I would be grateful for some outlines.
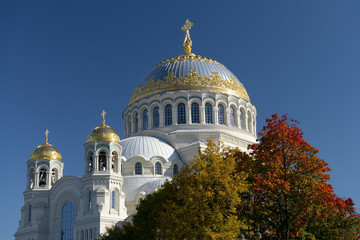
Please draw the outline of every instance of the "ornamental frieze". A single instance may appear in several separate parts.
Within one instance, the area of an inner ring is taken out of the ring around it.
[[[166,91],[183,90],[207,90],[218,91],[233,94],[248,101],[249,101],[249,97],[243,85],[240,85],[231,75],[230,79],[224,79],[215,71],[213,71],[209,78],[206,74],[202,77],[197,73],[195,69],[191,69],[189,73],[185,76],[181,76],[177,77],[173,71],[169,71],[168,75],[163,78],[165,79],[159,79],[155,80],[153,76],[143,85],[138,84],[133,93],[130,100],[130,104],[136,101],[142,97],[145,97],[154,94]]]

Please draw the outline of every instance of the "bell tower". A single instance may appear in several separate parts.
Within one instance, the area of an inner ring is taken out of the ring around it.
[[[49,200],[50,190],[55,183],[63,176],[63,172],[64,164],[61,159],[61,155],[57,149],[52,145],[48,143],[48,137],[49,131],[45,130],[45,142],[34,149],[27,163],[27,181],[26,188],[24,192],[24,205],[21,209],[21,219],[19,223],[19,227],[17,232],[15,235],[16,239],[22,239],[26,237],[26,239],[48,239],[47,231],[40,231],[43,229],[48,229],[49,217]]]
[[[83,194],[85,205],[84,215],[89,219],[99,224],[100,231],[105,230],[105,227],[110,226],[119,221],[123,221],[127,217],[127,213],[125,205],[125,195],[122,190],[123,183],[123,179],[121,171],[122,159],[121,160],[122,147],[120,143],[120,139],[116,131],[109,126],[105,124],[105,119],[106,111],[101,112],[102,120],[102,124],[93,129],[87,138],[84,147],[85,152],[84,157],[84,175],[82,179],[84,188]],[[78,228],[82,227],[79,223]]]

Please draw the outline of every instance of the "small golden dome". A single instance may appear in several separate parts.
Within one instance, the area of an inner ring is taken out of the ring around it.
[[[35,148],[30,157],[31,160],[47,159],[50,160],[61,160],[61,155],[57,149],[52,145],[47,143],[44,143]]]
[[[86,143],[91,142],[107,141],[108,142],[116,142],[120,143],[120,139],[116,131],[109,126],[105,125],[101,125],[92,130],[92,131],[88,136],[86,142]]]
[[[61,155],[57,149],[52,145],[48,143],[48,135],[49,131],[47,129],[45,132],[45,143],[40,145],[37,147],[35,149],[32,153],[30,157],[31,160],[47,159],[50,160],[60,160],[61,162]]]
[[[105,125],[105,118],[106,112],[103,110],[102,114],[101,114],[103,118],[102,121],[102,125],[99,126],[92,130],[92,131],[88,136],[86,142],[86,143],[91,142],[98,142],[103,141],[112,142],[116,142],[120,143],[120,138],[114,129],[113,129],[109,126]]]

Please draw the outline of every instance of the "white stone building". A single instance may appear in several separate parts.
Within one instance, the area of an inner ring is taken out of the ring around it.
[[[200,148],[204,147],[207,139],[212,137],[217,141],[222,141],[226,145],[246,150],[248,145],[256,141],[256,108],[251,103],[243,85],[225,66],[215,60],[192,54],[189,30],[192,24],[188,22],[182,27],[186,34],[184,42],[185,54],[164,61],[155,66],[137,86],[123,114],[126,139],[120,140],[119,136],[111,127],[106,125],[104,111],[102,124],[91,131],[84,146],[84,174],[82,178],[67,176],[63,177],[64,164],[57,149],[46,141],[35,149],[27,162],[27,182],[18,230],[15,234],[16,240],[68,240],[72,239],[81,240],[95,239],[108,226],[119,224],[136,212],[136,206],[141,198],[154,191],[179,171],[182,166],[190,161]]]

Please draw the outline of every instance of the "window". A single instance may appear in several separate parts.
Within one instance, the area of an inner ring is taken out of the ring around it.
[[[226,124],[225,123],[224,112],[224,106],[221,104],[219,104],[218,107],[218,123],[222,125]]]
[[[91,152],[89,153],[88,162],[88,171],[89,173],[93,171],[93,153]]]
[[[251,113],[252,112],[248,111],[248,131],[251,132],[252,132],[252,118]]]
[[[111,193],[111,205],[112,209],[115,209],[115,193],[113,190]]]
[[[245,116],[245,112],[243,108],[240,108],[240,117],[241,129],[244,129],[245,131],[246,127]]]
[[[162,173],[162,167],[160,163],[158,161],[155,165],[155,174],[161,175]]]
[[[159,107],[154,107],[153,112],[153,127],[159,127]]]
[[[165,107],[165,125],[172,125],[172,106],[169,104],[168,103]]]
[[[173,175],[174,175],[178,174],[179,170],[178,165],[176,164],[174,164],[173,169]]]
[[[128,134],[130,137],[132,130],[131,127],[132,129],[131,123],[131,119],[129,115],[128,120]]]
[[[142,175],[142,164],[139,162],[138,161],[135,165],[135,175]]]
[[[32,214],[32,207],[33,206],[29,205],[28,212],[28,222],[31,222]]]
[[[139,128],[138,123],[138,115],[136,112],[134,117],[135,119],[134,118],[135,129],[135,133],[139,132],[138,131],[138,126]]]
[[[194,101],[191,105],[191,122],[194,123],[200,123],[199,112],[199,104],[195,102]]]
[[[105,166],[107,165],[106,162],[106,153],[104,152],[100,152],[99,157],[99,171],[106,171],[107,167]]]
[[[88,209],[91,210],[92,208],[92,191],[89,191],[88,194]]]
[[[149,129],[148,128],[148,111],[146,108],[143,112],[143,130]]]
[[[75,215],[75,207],[73,202],[70,201],[65,203],[63,209],[62,208],[61,223],[61,240],[73,240],[73,226]]]
[[[206,103],[205,106],[205,123],[211,124],[213,123],[212,114],[212,105],[210,103]]]
[[[235,124],[235,111],[233,107],[230,107],[230,122],[231,126],[233,126],[234,128]]]
[[[185,104],[183,103],[179,103],[178,106],[178,124],[186,124],[186,117]]]
[[[41,187],[45,187],[46,185],[47,173],[45,168],[41,168],[39,176],[39,186]]]

